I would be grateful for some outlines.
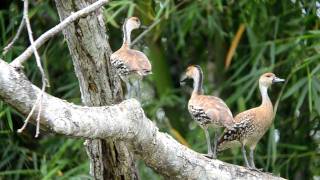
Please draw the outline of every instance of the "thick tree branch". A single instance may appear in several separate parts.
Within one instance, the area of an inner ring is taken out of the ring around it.
[[[84,17],[96,10],[108,2],[108,0],[100,0],[76,12],[71,14],[68,18],[65,19],[57,25],[46,32],[39,37],[34,43],[35,47],[38,48],[40,47],[50,38],[54,36],[76,20],[82,17]],[[25,51],[11,62],[11,65],[15,67],[21,67],[21,66],[25,60],[26,61],[29,57],[30,58],[34,51],[31,45]]]
[[[179,179],[272,179],[283,179],[270,174],[252,171],[242,167],[230,164],[217,160],[210,160],[180,144],[170,136],[168,134],[159,132],[157,127],[146,117],[138,101],[133,99],[127,100],[117,105],[98,107],[85,107],[72,104],[47,94],[43,95],[43,106],[41,114],[41,126],[56,133],[77,137],[123,140],[134,150],[135,154],[145,161],[147,165],[154,169],[162,175]],[[41,90],[28,81],[22,72],[18,72],[4,61],[0,60],[0,98],[15,108],[23,114],[28,114]],[[33,119],[37,118],[33,115]]]

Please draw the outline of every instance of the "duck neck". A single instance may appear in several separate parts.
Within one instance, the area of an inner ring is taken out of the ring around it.
[[[128,25],[127,20],[126,20],[122,27],[123,35],[123,46],[125,46],[129,47],[131,43],[131,34],[132,28],[129,26]]]
[[[203,79],[203,71],[202,73],[201,69],[197,68],[197,74],[196,72],[193,78],[193,90],[192,94],[195,95],[200,95],[204,92],[202,91]]]
[[[259,87],[262,98],[262,102],[261,106],[267,106],[271,104],[272,107],[272,105],[271,101],[268,95],[268,87],[264,86],[260,84]]]

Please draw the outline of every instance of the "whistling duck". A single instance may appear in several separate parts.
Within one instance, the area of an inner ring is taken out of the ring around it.
[[[140,51],[134,50],[130,48],[131,40],[130,35],[131,37],[131,31],[140,27],[140,20],[136,17],[131,17],[126,19],[124,23],[122,28],[123,34],[123,43],[120,49],[115,52],[111,55],[111,62],[112,66],[116,69],[117,73],[120,77],[126,84],[127,90],[127,98],[132,97],[135,90],[137,97],[138,95],[140,99],[140,82],[143,77],[151,73],[151,65],[146,55]],[[135,87],[134,91],[131,88],[132,86]]]
[[[274,83],[282,82],[286,81],[277,77],[272,73],[266,73],[261,75],[259,81],[259,87],[262,98],[262,103],[259,107],[253,108],[243,112],[239,113],[234,119],[234,125],[230,128],[226,128],[223,135],[220,138],[218,142],[218,152],[228,148],[233,147],[237,144],[241,146],[242,153],[246,166],[251,169],[256,169],[254,161],[254,151],[257,144],[262,137],[270,127],[273,121],[274,114],[273,111],[273,106],[267,92],[268,88]],[[250,151],[250,165],[247,159],[245,146],[249,147]]]
[[[233,123],[233,116],[230,110],[223,100],[215,96],[211,96],[203,95],[202,89],[203,81],[203,73],[200,66],[196,65],[193,65],[188,67],[180,82],[183,83],[187,78],[193,79],[193,91],[188,103],[188,108],[189,112],[194,120],[198,123],[205,133],[208,149],[208,157],[212,158],[216,158],[216,147],[218,138],[217,131],[215,132],[214,145],[214,151],[212,151],[209,134],[207,130],[209,126],[213,127],[216,129],[220,127],[230,127]]]

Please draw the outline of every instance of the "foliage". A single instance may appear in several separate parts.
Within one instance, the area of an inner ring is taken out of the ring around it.
[[[199,152],[206,152],[204,133],[191,119],[186,109],[190,88],[179,86],[179,76],[189,64],[200,64],[205,72],[205,82],[204,86],[206,94],[218,95],[224,99],[234,114],[260,104],[260,96],[257,86],[257,79],[263,72],[272,71],[280,77],[287,80],[285,84],[273,86],[269,93],[273,102],[279,103],[274,124],[258,145],[256,156],[256,165],[266,170],[290,179],[310,179],[319,175],[320,109],[320,33],[319,28],[320,2],[316,0],[304,1],[245,0],[233,1],[212,0],[192,1],[149,0],[141,1],[118,0],[109,3],[104,11],[110,37],[111,47],[115,50],[120,47],[122,39],[120,28],[125,17],[135,15],[139,17],[145,25],[154,25],[153,29],[133,47],[145,51],[153,62],[153,74],[144,81],[144,90],[154,97],[150,101],[144,100],[144,107],[149,117],[153,119],[162,130],[167,132],[182,143]],[[23,119],[15,110],[0,102],[1,148],[0,176],[12,179],[29,178],[67,179],[72,178],[87,178],[88,164],[85,151],[80,140],[46,134],[42,131],[39,139],[33,139],[34,129],[31,125],[24,134],[17,134],[16,130],[22,125]],[[80,93],[66,44],[61,35],[52,39],[40,50],[42,60],[49,75],[51,87],[46,92],[76,103],[80,103]],[[32,1],[30,13],[33,30],[36,37],[58,23],[59,19],[52,0]],[[22,14],[20,1],[5,1],[0,13],[0,47],[3,48],[13,37],[19,25]],[[239,148],[222,153],[219,158],[230,163],[243,164]],[[3,58],[9,61],[21,53],[28,43],[25,33],[13,49]],[[25,65],[25,71],[33,83],[39,84],[40,78],[33,59]],[[150,169],[139,163],[141,179],[162,179]],[[136,37],[144,30],[137,30],[132,37]],[[236,33],[241,31],[241,27],[245,27],[243,33]],[[228,57],[232,57],[229,63]]]

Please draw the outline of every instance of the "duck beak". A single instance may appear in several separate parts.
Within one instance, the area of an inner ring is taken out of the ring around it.
[[[180,79],[180,86],[184,86],[186,83],[186,81],[188,78],[185,73]]]
[[[284,80],[286,79],[277,78],[279,77],[274,77],[272,81],[272,83],[278,83],[286,81]]]

